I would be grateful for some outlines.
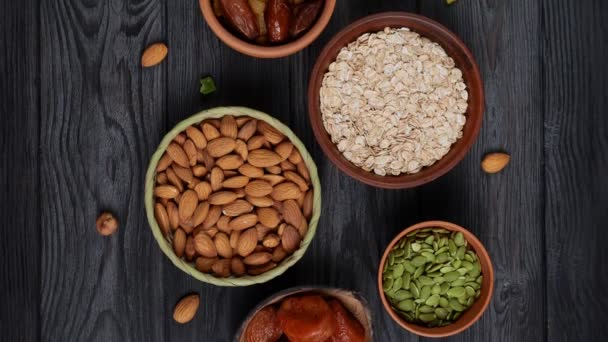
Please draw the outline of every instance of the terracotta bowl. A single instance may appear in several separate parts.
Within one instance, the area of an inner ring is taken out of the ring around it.
[[[464,228],[455,224],[443,221],[426,221],[411,226],[403,231],[394,238],[386,249],[379,265],[377,280],[380,297],[385,309],[394,321],[402,327],[417,335],[429,337],[444,337],[454,335],[463,331],[472,325],[480,318],[487,308],[492,297],[494,286],[494,272],[490,257],[481,242],[470,232]],[[389,254],[396,244],[404,237],[415,230],[436,227],[452,231],[462,232],[470,247],[474,250],[478,257],[481,265],[481,273],[483,276],[483,281],[480,295],[470,308],[466,311],[454,322],[446,326],[431,328],[408,322],[402,318],[393,310],[384,293],[383,288],[383,270]]]
[[[369,16],[352,23],[336,35],[325,47],[318,58],[311,74],[308,91],[308,109],[312,128],[317,140],[327,157],[340,169],[348,175],[364,183],[381,188],[410,188],[430,182],[446,173],[462,160],[475,141],[481,126],[484,107],[484,92],[479,70],[476,62],[472,54],[464,44],[456,35],[440,24],[428,18],[418,15],[401,12],[387,12]],[[453,58],[457,67],[462,71],[464,80],[469,93],[468,108],[466,114],[467,120],[463,130],[463,136],[453,144],[448,154],[431,166],[424,168],[416,174],[404,174],[396,176],[380,176],[357,167],[345,158],[332,141],[322,122],[320,107],[320,97],[319,93],[324,75],[327,71],[329,66],[336,58],[341,49],[365,33],[382,31],[386,27],[406,27],[435,42],[442,46],[449,56]]]
[[[278,303],[284,298],[295,295],[317,294],[325,297],[332,297],[340,301],[344,308],[350,312],[361,324],[364,328],[366,333],[366,341],[372,341],[373,332],[372,329],[372,320],[367,301],[361,295],[347,290],[327,287],[296,287],[287,289],[273,295],[256,306],[248,315],[241,325],[234,338],[234,342],[246,342],[245,333],[248,325],[255,314],[266,306]]]
[[[324,6],[317,20],[307,32],[298,38],[283,45],[271,46],[262,46],[243,39],[235,35],[227,29],[224,26],[218,19],[213,10],[211,0],[199,0],[199,4],[204,18],[211,29],[223,42],[235,50],[247,55],[260,58],[278,58],[291,55],[305,48],[309,45],[318,37],[328,24],[334,10],[336,4],[336,0],[325,0]]]

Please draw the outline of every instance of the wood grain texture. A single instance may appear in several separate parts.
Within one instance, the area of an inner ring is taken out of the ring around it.
[[[40,245],[38,185],[40,166],[37,160],[39,145],[38,133],[39,129],[39,109],[38,22],[37,1],[27,0],[22,2],[4,1],[0,2],[0,12],[2,16],[0,23],[0,92],[0,162],[0,238],[2,242],[0,249],[0,335],[5,341],[29,341],[38,339],[40,322],[39,310],[40,294]],[[26,7],[33,10],[24,11]]]
[[[164,66],[142,70],[139,64],[140,54],[146,44],[163,38],[163,8],[161,0],[142,1],[43,1],[41,7],[41,114],[40,123],[41,169],[41,257],[41,335],[45,340],[66,341],[96,340],[105,341],[147,340],[149,336],[163,336],[162,325],[154,324],[168,315],[161,301],[164,291],[161,280],[161,256],[149,231],[143,208],[143,180],[148,159],[164,128]],[[120,227],[114,235],[104,238],[95,231],[95,219],[102,210],[109,210],[119,219]]]
[[[569,1],[558,0],[543,3],[543,21],[544,79],[543,86],[545,113],[544,151],[545,157],[545,225],[547,272],[547,340],[552,341],[593,341],[605,340],[608,335],[608,275],[603,271],[608,260],[608,250],[604,247],[606,224],[608,217],[608,184],[606,177],[608,166],[608,69],[605,64],[608,59],[608,28],[605,21],[608,5],[605,1],[580,1],[575,4]]]
[[[439,21],[456,33],[471,49],[479,64],[486,90],[486,108],[483,125],[476,144],[460,165],[442,178],[420,189],[424,219],[445,219],[469,228],[484,244],[492,259],[496,277],[494,297],[482,319],[466,331],[449,339],[455,341],[545,341],[544,323],[545,319],[543,239],[542,216],[543,211],[542,150],[543,122],[541,89],[539,4],[533,1],[460,1],[448,7],[441,1],[422,1],[421,13]],[[511,155],[511,164],[499,174],[489,175],[480,170],[480,162],[485,153],[504,150]]]

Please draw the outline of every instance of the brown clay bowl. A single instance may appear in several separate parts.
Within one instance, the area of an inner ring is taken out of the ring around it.
[[[305,48],[309,45],[318,37],[328,24],[334,10],[336,4],[336,0],[325,0],[324,6],[317,20],[307,32],[295,40],[289,42],[282,45],[272,46],[262,46],[243,39],[235,35],[226,28],[218,19],[213,11],[211,0],[199,0],[199,4],[204,18],[211,29],[223,42],[235,50],[242,53],[253,57],[264,58],[278,58],[291,55]]]
[[[308,89],[308,104],[309,116],[312,128],[317,140],[327,157],[341,170],[348,175],[364,183],[377,187],[394,189],[415,187],[432,181],[448,172],[463,159],[475,141],[481,126],[484,107],[484,90],[478,66],[472,54],[464,44],[456,35],[440,24],[428,18],[418,15],[402,12],[385,12],[365,17],[349,25],[331,39],[320,54],[312,71]],[[365,33],[382,31],[386,27],[406,27],[435,42],[442,46],[450,57],[454,59],[456,66],[463,72],[463,78],[469,92],[468,107],[466,114],[467,120],[463,129],[463,136],[453,144],[449,152],[442,159],[414,174],[404,174],[396,176],[380,176],[357,167],[345,158],[338,149],[325,129],[321,118],[319,93],[324,75],[327,71],[329,66],[336,58],[341,49]]]
[[[433,337],[444,337],[454,335],[463,331],[471,326],[480,318],[487,308],[492,297],[494,286],[494,272],[490,257],[481,242],[470,232],[464,228],[455,224],[443,221],[426,221],[414,225],[406,229],[396,236],[387,247],[381,260],[379,266],[377,281],[380,297],[384,307],[394,321],[405,329],[420,336]],[[483,278],[480,295],[470,308],[466,311],[454,322],[446,326],[431,328],[408,322],[402,318],[393,310],[384,293],[383,288],[383,279],[382,275],[384,266],[387,261],[389,253],[402,238],[415,230],[436,227],[452,231],[462,232],[469,245],[476,253],[480,261]]]
[[[342,289],[326,287],[296,287],[287,289],[275,294],[261,302],[250,312],[241,325],[234,338],[233,342],[246,342],[245,333],[250,321],[255,315],[259,311],[269,305],[277,304],[285,298],[296,295],[301,295],[316,294],[325,297],[331,297],[338,300],[344,307],[348,311],[359,321],[365,330],[366,336],[366,341],[371,342],[373,339],[372,320],[367,301],[360,294]]]

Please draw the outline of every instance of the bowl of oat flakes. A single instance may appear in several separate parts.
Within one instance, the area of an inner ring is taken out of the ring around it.
[[[314,134],[324,152],[337,167],[350,176],[369,185],[385,188],[410,188],[427,183],[445,174],[462,160],[475,141],[481,126],[484,107],[484,91],[478,66],[471,52],[457,36],[439,23],[423,16],[401,12],[387,12],[372,15],[354,22],[341,31],[325,46],[312,71],[308,91],[309,115]]]

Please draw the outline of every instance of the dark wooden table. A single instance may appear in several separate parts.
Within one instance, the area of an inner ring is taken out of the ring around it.
[[[483,319],[451,341],[596,341],[608,339],[608,255],[606,227],[608,220],[608,2],[601,0],[462,0],[448,8],[442,0],[340,0],[329,27],[313,45],[292,57],[275,60],[259,60],[239,54],[222,44],[204,23],[196,0],[21,0],[0,2],[1,203],[0,208],[0,340],[105,341],[229,341],[247,312],[268,295],[291,286],[315,284],[358,290],[372,305],[376,341],[425,340],[400,329],[383,310],[376,292],[376,269],[385,245],[404,227],[426,219],[446,219],[470,228],[488,248],[496,271],[495,295]],[[270,113],[291,127],[310,150],[318,166],[324,192],[323,212],[316,238],[304,258],[281,277],[266,284],[244,288],[220,288],[201,283],[181,272],[161,253],[148,227],[143,206],[143,179],[148,160],[164,133],[179,121],[200,110],[220,105],[247,105]],[[487,109],[479,139],[464,161],[442,179],[412,190],[393,191],[371,188],[348,178],[328,162],[315,141],[307,118],[306,89],[310,70],[323,45],[342,27],[367,14],[389,10],[416,11],[439,21],[457,33],[477,56],[485,84]],[[182,327],[170,318],[177,298],[190,291],[201,293],[202,305],[194,321]],[[170,57],[159,67],[143,70],[138,63],[143,48],[154,41],[166,41]],[[486,151],[508,151],[512,162],[501,174],[487,175],[480,170],[480,161]],[[116,235],[104,239],[95,232],[94,221],[101,210],[112,210],[122,223]],[[207,99],[198,94],[198,79],[212,74],[219,90]]]

